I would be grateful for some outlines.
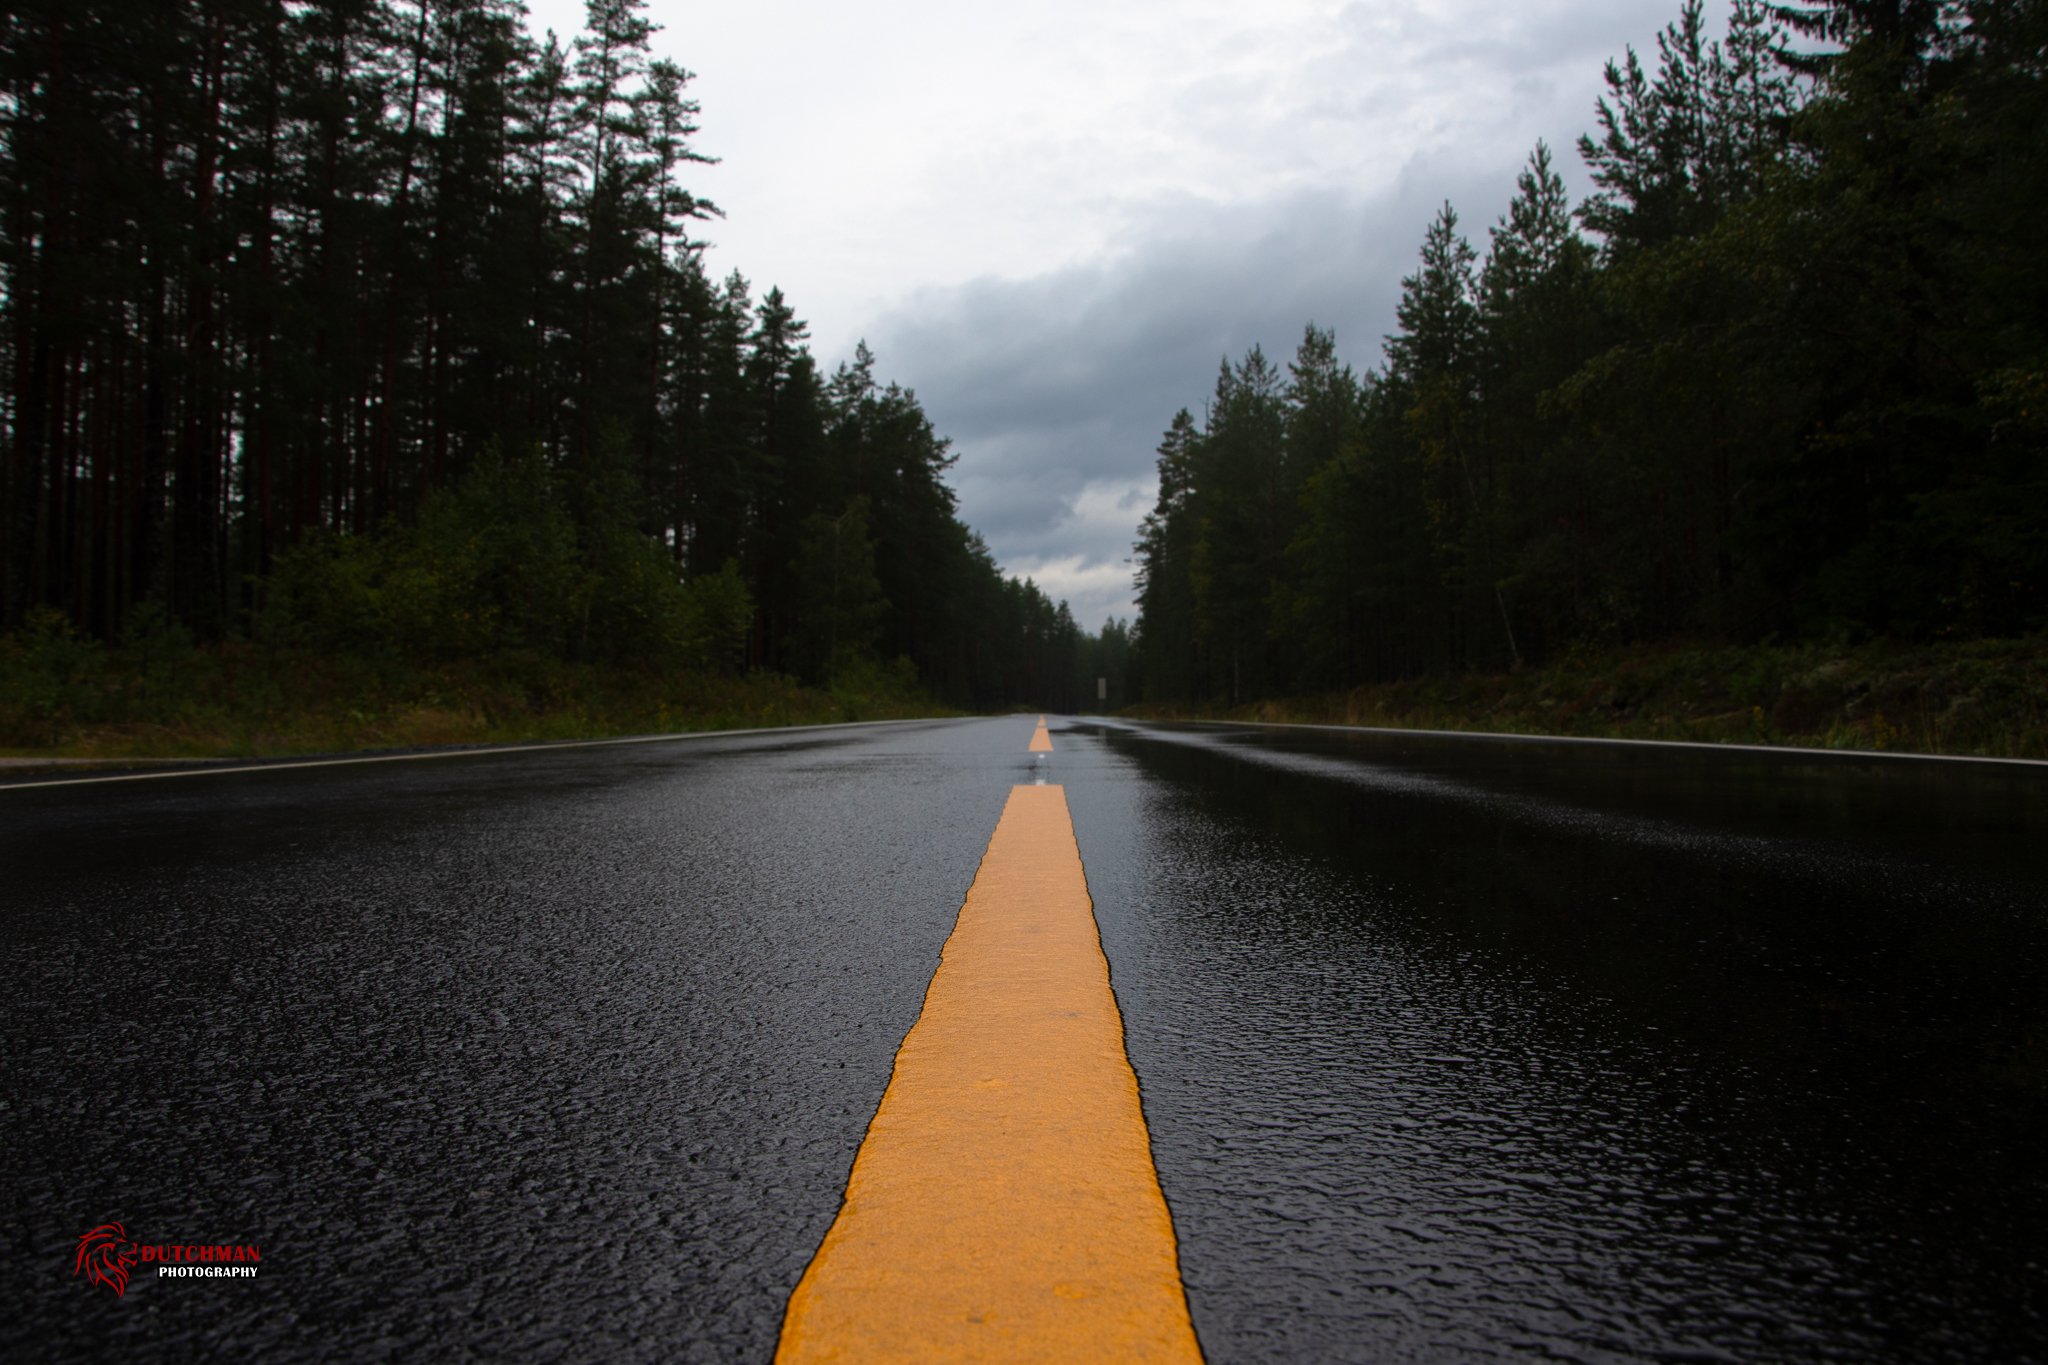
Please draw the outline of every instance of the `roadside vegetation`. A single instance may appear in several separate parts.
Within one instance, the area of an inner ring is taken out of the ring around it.
[[[500,3],[184,6],[33,1],[0,15],[0,748],[51,754],[262,753],[1072,705],[1094,694],[1093,638],[1035,584],[1009,578],[956,511],[951,452],[912,392],[882,378],[867,346],[830,371],[809,353],[806,326],[782,292],[708,274],[698,227],[720,211],[685,187],[701,163],[689,72],[659,53],[643,0],[590,0],[584,31],[563,42]]]
[[[630,496],[592,497],[612,480],[562,478],[541,458],[510,462],[484,458],[457,485],[426,500],[419,514],[370,536],[311,534],[280,555],[243,630],[208,641],[151,601],[131,613],[112,643],[84,634],[57,608],[38,606],[0,644],[0,744],[10,755],[123,758],[271,754],[414,745],[548,739],[942,714],[906,657],[885,666],[876,648],[881,604],[861,528],[841,528],[841,563],[815,568],[827,593],[805,647],[810,681],[745,664],[755,602],[737,563],[685,580],[663,547],[632,524]]]
[[[137,628],[112,647],[81,636],[53,612],[0,641],[0,759],[129,761],[172,758],[272,756],[447,744],[521,742],[958,714],[931,699],[907,667],[862,660],[816,686],[762,670],[745,672],[554,658],[531,649],[438,660],[385,652],[337,654],[271,640],[198,641],[179,627]]]
[[[1134,692],[1155,714],[1278,714],[1463,728],[1762,739],[1969,752],[2040,753],[2039,643],[2048,624],[2048,280],[2048,161],[2042,155],[2048,5],[2038,0],[1844,0],[1799,7],[1733,0],[1721,28],[1699,0],[1685,0],[1651,52],[1622,54],[1577,149],[1593,191],[1575,205],[1549,147],[1534,148],[1505,214],[1475,243],[1448,203],[1428,226],[1379,364],[1361,374],[1338,361],[1334,336],[1311,324],[1289,364],[1254,350],[1222,368],[1202,411],[1174,416],[1159,447],[1159,498],[1141,533]]]
[[[599,665],[566,664],[518,654],[423,667],[378,660],[311,656],[239,643],[138,652],[92,646],[73,668],[51,675],[48,648],[17,648],[6,664],[7,700],[0,712],[0,759],[129,761],[194,757],[257,757],[450,744],[523,742],[956,714],[884,670],[843,678],[830,687],[808,687],[774,674],[722,676],[691,672],[669,674]]]
[[[1742,646],[1673,644],[1571,653],[1544,667],[1502,673],[1412,678],[1317,695],[1217,706],[1182,703],[1140,703],[1124,713],[1138,718],[1302,723],[1496,733],[1779,745],[2048,760],[2048,639],[2036,638],[1914,645],[1893,642]]]

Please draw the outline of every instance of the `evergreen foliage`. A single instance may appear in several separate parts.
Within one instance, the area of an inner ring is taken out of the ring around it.
[[[2048,625],[2048,239],[2037,227],[2048,206],[2048,5],[2039,0],[1845,0],[1806,10],[1735,0],[1724,38],[1710,39],[1700,0],[1687,0],[1649,62],[1633,51],[1608,66],[1594,134],[1579,140],[1596,192],[1573,211],[1547,146],[1537,145],[1481,260],[1447,204],[1428,228],[1381,366],[1362,376],[1336,363],[1332,337],[1311,325],[1282,385],[1259,350],[1224,369],[1202,422],[1177,414],[1159,449],[1160,495],[1137,543],[1141,614],[1136,669],[1146,699],[1231,705],[1433,674],[1497,671],[1671,639],[1956,641],[2021,636]]]
[[[872,353],[821,376],[793,307],[780,291],[708,276],[695,230],[719,209],[688,191],[699,114],[686,69],[656,55],[643,0],[589,0],[581,35],[532,37],[515,0],[212,0],[194,5],[26,0],[0,18],[0,631],[51,609],[105,643],[146,614],[210,642],[250,637],[431,662],[520,650],[567,663],[768,672],[824,683],[850,661],[911,670],[941,702],[979,708],[1078,704],[1080,633],[1035,586],[1007,581],[956,512],[944,475],[952,460],[911,391],[878,382]],[[859,509],[873,553],[855,603],[816,579],[846,566],[816,553],[816,527]]]
[[[798,648],[811,672],[829,681],[851,666],[871,660],[888,606],[875,571],[875,545],[869,535],[870,500],[856,495],[838,516],[817,513],[806,519],[799,561],[793,568],[804,595],[797,617],[804,623]]]

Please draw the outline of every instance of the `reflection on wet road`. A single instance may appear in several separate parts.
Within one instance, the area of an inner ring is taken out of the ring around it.
[[[2035,776],[1636,751],[1194,732],[1108,733],[1119,770],[1072,801],[1080,830],[1131,829],[1095,844],[1082,837],[1204,1345],[1217,1360],[1855,1360],[2024,1359],[2042,1351],[2043,1227],[2040,1061],[2044,935]]]
[[[0,1346],[10,1359],[91,1359],[122,1348],[163,1357],[768,1360],[788,1295],[836,1214],[848,1171],[1011,785],[1043,774],[1066,790],[1203,1348],[1209,1360],[2023,1360],[2048,1358],[2048,989],[2040,769],[1060,722],[1050,757],[1024,751],[1035,717],[350,768],[0,793],[7,1193]],[[260,1242],[263,1274],[252,1282],[136,1280],[122,1299],[69,1274],[77,1234],[118,1217],[137,1242]]]

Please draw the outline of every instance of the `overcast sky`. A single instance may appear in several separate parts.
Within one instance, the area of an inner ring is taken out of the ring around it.
[[[711,269],[786,290],[828,370],[867,338],[885,376],[913,388],[956,451],[961,510],[1010,573],[1031,576],[1092,629],[1110,615],[1131,616],[1130,541],[1153,496],[1154,446],[1178,407],[1199,411],[1221,360],[1257,344],[1284,361],[1308,322],[1335,329],[1341,356],[1361,370],[1377,363],[1399,289],[1435,207],[1449,198],[1480,249],[1536,139],[1549,140],[1576,194],[1586,187],[1572,144],[1591,124],[1604,61],[1630,44],[1649,49],[1678,0],[1269,0],[1261,6],[1201,0],[977,4],[954,0],[754,0],[716,5],[651,0],[656,49],[697,73],[701,150],[723,161],[698,170],[692,187],[727,213],[708,227]],[[533,28],[579,29],[582,3],[534,3]]]

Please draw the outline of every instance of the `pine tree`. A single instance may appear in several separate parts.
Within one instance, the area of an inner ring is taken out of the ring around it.
[[[862,663],[872,663],[888,605],[875,572],[875,545],[869,534],[870,499],[855,495],[837,516],[816,513],[805,520],[798,559],[792,566],[801,594],[801,630],[795,646],[808,676],[828,684]]]

